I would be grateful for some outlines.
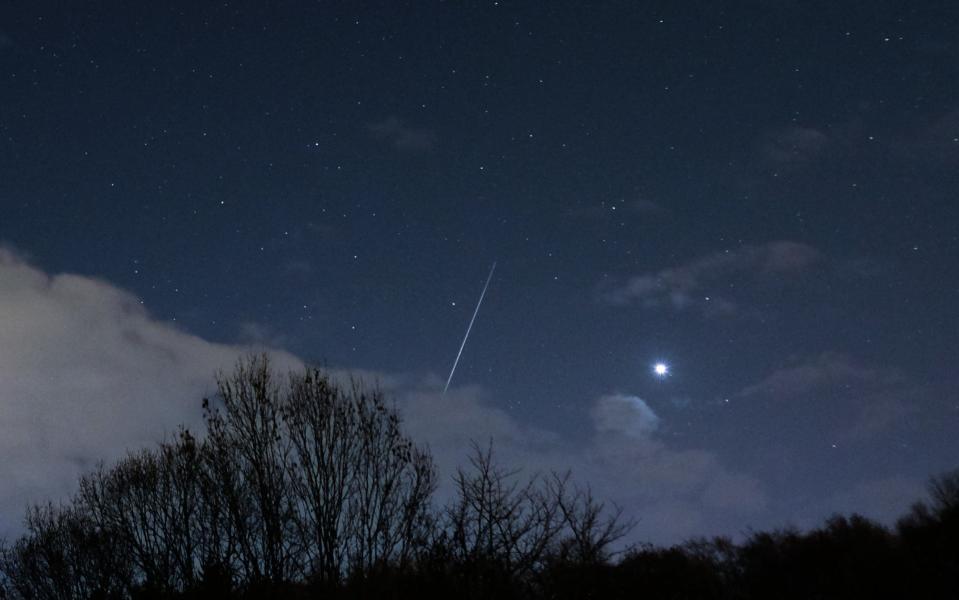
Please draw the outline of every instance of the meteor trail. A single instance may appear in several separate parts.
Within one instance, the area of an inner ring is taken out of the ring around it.
[[[472,327],[481,305],[496,266],[496,262],[494,261],[476,306],[473,314],[454,362],[450,373],[444,388],[444,395],[447,391],[464,348]]]

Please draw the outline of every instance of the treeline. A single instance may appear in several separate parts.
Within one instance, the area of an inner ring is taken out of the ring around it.
[[[316,369],[280,376],[263,355],[241,361],[232,373],[218,377],[218,395],[204,404],[205,433],[198,437],[183,429],[174,439],[83,476],[70,503],[32,507],[25,516],[26,534],[0,548],[0,598],[59,599],[86,598],[488,598],[670,598],[737,599],[876,598],[959,598],[959,471],[931,481],[929,501],[917,504],[892,530],[861,517],[836,517],[809,533],[787,530],[754,534],[738,545],[727,539],[700,540],[669,548],[642,546],[614,555],[613,547],[632,525],[561,473],[524,478],[495,464],[490,447],[474,446],[469,467],[454,474],[455,493],[445,506],[435,506],[436,470],[428,450],[414,444],[401,430],[399,416],[380,391],[356,381],[344,385]]]
[[[416,445],[401,431],[399,415],[379,390],[355,381],[343,385],[316,368],[283,376],[275,371],[265,355],[242,360],[231,374],[218,376],[216,398],[204,401],[205,433],[198,437],[183,429],[174,439],[81,477],[77,493],[64,505],[35,506],[26,512],[26,534],[0,549],[0,596],[15,598],[131,598],[305,596],[420,594],[427,589],[448,591],[466,589],[509,595],[534,586],[539,575],[558,562],[603,563],[609,560],[609,546],[626,532],[628,525],[563,475],[536,476],[525,481],[494,464],[491,450],[475,446],[469,468],[455,473],[456,496],[442,509],[433,505],[437,474],[429,451]]]

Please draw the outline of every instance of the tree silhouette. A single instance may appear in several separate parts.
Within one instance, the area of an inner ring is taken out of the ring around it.
[[[931,479],[928,485],[929,502],[917,502],[908,514],[897,522],[897,528],[906,556],[905,562],[912,579],[922,584],[918,591],[927,597],[952,598],[959,597],[959,470],[954,470]]]
[[[27,533],[0,553],[0,565],[5,593],[26,597],[85,598],[100,595],[123,597],[172,595],[192,590],[273,589],[295,581],[336,585],[346,574],[372,571],[384,563],[406,564],[424,544],[430,522],[435,475],[431,457],[401,432],[399,415],[376,389],[369,390],[357,381],[341,386],[316,368],[280,377],[263,354],[241,360],[230,374],[217,376],[218,396],[204,402],[206,433],[200,440],[185,430],[156,449],[134,452],[110,468],[102,466],[82,478],[73,503],[64,507],[36,507],[27,512]]]
[[[402,433],[400,416],[381,391],[354,380],[343,382],[316,368],[280,375],[263,354],[242,359],[231,373],[217,375],[217,395],[203,403],[206,429],[200,436],[183,429],[153,449],[136,451],[109,467],[101,465],[80,479],[78,491],[68,503],[32,506],[25,515],[25,533],[11,543],[0,542],[0,599],[306,598],[451,598],[470,599],[691,598],[724,600],[834,598],[959,598],[959,470],[931,479],[928,499],[918,503],[891,530],[858,515],[832,517],[822,527],[804,532],[793,529],[753,533],[738,545],[725,538],[698,540],[667,548],[640,545],[620,554],[613,548],[633,524],[562,473],[524,475],[495,461],[492,447],[474,444],[467,466],[453,474],[454,495],[443,508],[432,504],[438,478],[430,454]]]
[[[67,506],[48,505],[31,507],[25,516],[26,533],[11,546],[0,549],[0,571],[3,575],[4,594],[13,597],[57,600],[65,598],[105,598],[121,596],[130,578],[124,558],[117,554],[108,533],[95,528],[83,511]]]

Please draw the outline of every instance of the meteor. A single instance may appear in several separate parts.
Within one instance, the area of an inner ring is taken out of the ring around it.
[[[494,261],[478,301],[455,359],[444,389],[444,395],[449,386],[473,325],[476,318],[496,266],[496,262]]]

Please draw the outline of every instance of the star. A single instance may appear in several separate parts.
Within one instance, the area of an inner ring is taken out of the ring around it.
[[[658,377],[663,378],[669,375],[669,367],[666,363],[660,362],[654,363],[653,370],[654,374]]]

